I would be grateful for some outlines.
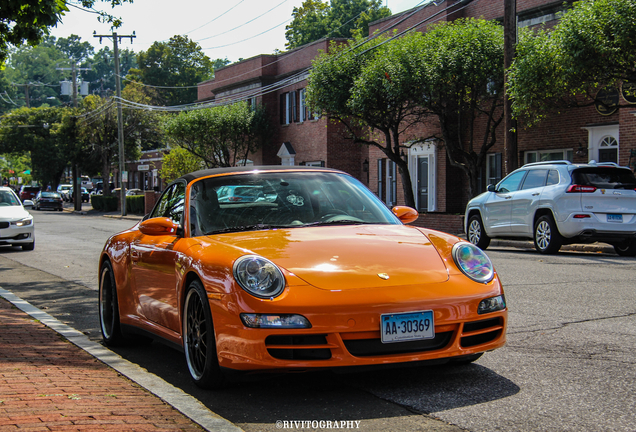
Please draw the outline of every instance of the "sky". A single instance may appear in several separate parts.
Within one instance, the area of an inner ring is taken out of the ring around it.
[[[119,35],[131,35],[134,31],[136,36],[131,44],[130,39],[123,39],[119,45],[120,49],[131,49],[136,52],[145,51],[156,41],[167,41],[174,35],[187,35],[189,39],[196,41],[210,59],[226,58],[232,62],[262,54],[272,54],[276,49],[285,50],[285,26],[291,22],[293,9],[302,5],[302,0],[135,0],[132,4],[126,3],[111,9],[110,4],[99,0],[95,4],[96,9],[104,10],[123,19],[123,26],[116,30]],[[112,48],[112,39],[103,39],[100,47],[99,38],[92,37],[95,30],[100,35],[112,34],[111,25],[98,23],[96,14],[70,6],[70,11],[63,17],[63,21],[50,31],[55,38],[68,37],[72,34],[78,35],[82,41],[88,41],[98,50],[105,44]],[[384,0],[384,4],[395,14],[422,4],[422,0]],[[75,3],[70,0],[66,3]]]

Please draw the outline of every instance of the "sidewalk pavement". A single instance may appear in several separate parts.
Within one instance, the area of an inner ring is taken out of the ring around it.
[[[0,287],[0,431],[93,431],[97,430],[134,431],[197,431],[206,430],[240,432],[238,427],[210,411],[200,402],[157,377],[130,363],[47,314]]]

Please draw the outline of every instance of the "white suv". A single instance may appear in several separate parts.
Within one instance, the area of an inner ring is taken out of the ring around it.
[[[511,173],[497,184],[488,186],[488,191],[470,200],[465,211],[465,229],[469,241],[483,249],[487,248],[492,238],[516,238],[533,239],[537,251],[546,254],[556,253],[563,244],[582,243],[601,241],[613,245],[617,254],[624,256],[636,256],[636,179],[631,169],[608,163],[573,164],[567,161],[552,161],[527,164]]]

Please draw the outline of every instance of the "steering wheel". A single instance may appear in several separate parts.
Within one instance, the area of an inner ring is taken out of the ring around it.
[[[320,217],[320,221],[327,221],[335,218],[342,215],[349,216],[350,216],[348,213],[340,209],[329,209],[328,212]]]

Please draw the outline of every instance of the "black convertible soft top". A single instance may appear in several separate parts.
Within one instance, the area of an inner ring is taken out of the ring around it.
[[[341,171],[329,168],[298,166],[269,165],[267,166],[252,166],[230,167],[206,169],[186,174],[175,181],[184,180],[188,183],[196,179],[218,174],[235,173],[258,171],[318,171],[341,172]]]

